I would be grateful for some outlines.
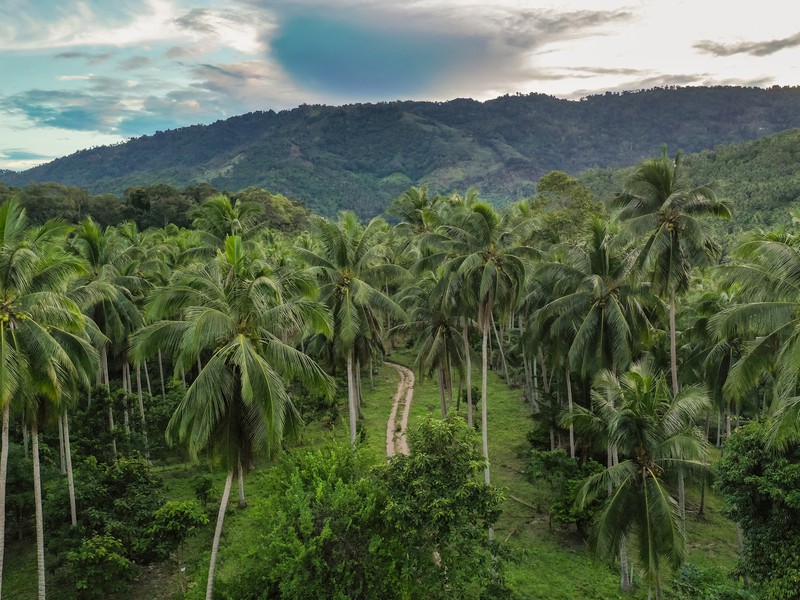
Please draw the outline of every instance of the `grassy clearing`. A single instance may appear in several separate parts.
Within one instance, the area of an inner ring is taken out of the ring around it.
[[[564,529],[550,524],[549,509],[551,492],[546,484],[531,484],[524,475],[530,446],[525,436],[533,425],[529,409],[520,390],[509,389],[497,372],[490,372],[488,380],[488,408],[491,481],[502,488],[506,497],[502,515],[495,530],[497,539],[507,542],[514,558],[506,572],[507,582],[520,598],[561,600],[584,599],[608,600],[622,598],[634,599],[646,597],[646,590],[637,590],[633,595],[624,595],[619,590],[619,575],[611,566],[594,560],[589,550],[574,528]],[[689,515],[687,519],[688,561],[704,568],[712,567],[730,571],[737,557],[735,525],[722,515],[723,501],[707,487],[705,518],[698,520],[696,513],[700,500],[700,488],[687,487],[687,498]],[[438,389],[435,378],[421,382],[418,377],[409,427],[430,415],[438,416],[440,411]],[[413,364],[413,356],[407,352],[397,352],[391,359],[409,365]],[[480,386],[479,361],[473,360],[473,385]],[[480,404],[475,409],[476,429],[479,425]],[[458,413],[466,419],[467,408],[462,404]]]

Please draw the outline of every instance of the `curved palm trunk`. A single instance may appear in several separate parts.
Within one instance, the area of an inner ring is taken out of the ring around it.
[[[356,394],[353,361],[353,356],[354,350],[350,347],[347,357],[347,369],[348,391],[349,424],[350,442],[354,447],[356,444],[357,405],[356,407],[357,398]]]
[[[8,402],[3,406],[2,415],[2,431],[0,443],[0,597],[2,597],[2,579],[4,555],[5,527],[6,487],[7,473],[7,465],[9,441],[10,403]]]
[[[467,407],[467,422],[471,431],[474,427],[473,422],[472,382],[471,378],[472,374],[471,365],[471,359],[468,336],[468,321],[465,315],[463,325],[463,332],[465,359],[466,383]]]
[[[71,454],[68,418],[66,409],[62,416],[65,450],[66,468],[68,483],[71,523],[73,527],[77,525],[77,515],[73,468]]]
[[[206,595],[206,600],[212,600],[213,596],[213,589],[216,565],[219,546],[224,518],[229,498],[234,472],[232,467],[228,473],[220,505],[212,546],[210,561]]]
[[[58,422],[59,444],[59,449],[60,467],[61,475],[66,475],[66,463],[65,458],[64,439],[63,422],[60,418]]]
[[[31,428],[34,488],[36,531],[37,568],[38,578],[38,600],[46,600],[45,580],[44,543],[42,501],[38,430],[38,424],[35,416]]]

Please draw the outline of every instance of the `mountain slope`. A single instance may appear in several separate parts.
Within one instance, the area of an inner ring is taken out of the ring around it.
[[[127,186],[166,182],[181,186],[206,181],[220,189],[237,190],[253,185],[302,200],[313,210],[328,215],[346,207],[366,216],[381,213],[392,199],[410,186],[427,184],[435,191],[463,190],[476,185],[485,197],[502,202],[531,194],[540,175],[555,169],[576,172],[593,167],[621,167],[657,153],[660,144],[693,152],[732,142],[755,139],[800,125],[800,88],[711,88],[658,89],[641,92],[593,96],[580,101],[569,101],[538,94],[506,96],[485,102],[463,99],[446,102],[397,102],[333,107],[304,105],[290,111],[250,113],[206,126],[199,125],[145,136],[115,146],[91,148],[21,173],[0,172],[0,182],[16,186],[48,180],[86,188],[95,193],[121,193]]]

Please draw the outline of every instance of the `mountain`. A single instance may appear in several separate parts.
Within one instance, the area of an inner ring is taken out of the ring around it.
[[[800,125],[800,87],[775,87],[769,89],[730,87],[673,88],[599,95],[572,102],[540,94],[506,96],[483,102],[463,98],[446,102],[396,102],[339,106],[304,105],[286,112],[255,112],[213,123],[154,133],[116,145],[88,149],[20,173],[0,172],[0,182],[14,187],[47,180],[89,189],[93,193],[121,193],[126,187],[160,182],[183,186],[203,182],[231,191],[256,186],[303,201],[314,211],[329,215],[348,208],[365,217],[383,212],[390,202],[411,185],[427,185],[434,191],[446,192],[476,186],[486,198],[501,203],[533,194],[536,180],[555,168],[574,173],[587,169],[628,166],[658,153],[659,144],[666,143],[670,151],[696,152],[727,143],[752,140]]]

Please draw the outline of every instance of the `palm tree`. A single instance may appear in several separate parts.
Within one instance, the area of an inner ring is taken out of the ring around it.
[[[705,470],[708,443],[700,429],[692,424],[708,409],[709,400],[700,386],[687,386],[677,394],[672,394],[663,375],[655,373],[648,363],[638,363],[620,377],[606,370],[598,374],[592,394],[593,412],[608,424],[608,435],[625,460],[587,479],[579,492],[576,503],[582,509],[598,498],[608,496],[596,517],[593,538],[598,556],[617,557],[626,537],[637,537],[640,564],[644,566],[647,582],[656,590],[656,597],[660,599],[664,561],[676,569],[685,557],[685,535],[679,506],[667,487],[667,478],[679,472]]]
[[[186,442],[191,455],[196,458],[200,451],[208,449],[227,470],[227,478],[220,506],[212,549],[206,598],[212,598],[215,567],[223,521],[233,477],[239,469],[249,469],[257,449],[263,449],[269,457],[279,451],[283,435],[295,432],[300,417],[292,404],[286,385],[286,380],[293,379],[325,393],[332,393],[332,381],[313,360],[283,341],[286,333],[301,330],[310,321],[322,332],[331,334],[325,308],[307,297],[292,297],[291,285],[274,278],[265,262],[245,249],[239,236],[229,236],[225,241],[225,251],[209,264],[196,266],[178,274],[171,286],[155,291],[147,305],[146,314],[153,323],[136,332],[132,337],[133,353],[138,361],[160,350],[173,357],[176,371],[193,367],[202,354],[205,362],[170,420],[167,438]]]
[[[461,365],[462,359],[463,340],[459,328],[459,321],[455,298],[451,292],[452,273],[444,273],[441,269],[436,272],[430,272],[416,285],[412,285],[404,289],[400,304],[406,307],[409,315],[409,322],[399,326],[397,330],[411,333],[418,349],[416,364],[422,378],[437,371],[440,399],[441,418],[447,417],[448,403],[446,397],[448,393],[452,402],[452,364]]]
[[[383,313],[398,318],[404,318],[405,314],[398,304],[372,284],[386,277],[403,275],[404,270],[383,260],[384,245],[379,241],[379,236],[385,227],[385,222],[376,218],[363,227],[352,213],[344,213],[338,223],[321,218],[316,218],[315,225],[319,233],[319,247],[316,251],[301,247],[295,247],[298,256],[315,270],[321,281],[320,296],[328,307],[333,318],[333,349],[337,357],[345,357],[347,368],[350,441],[355,446],[359,391],[355,374],[359,336],[374,341],[381,335],[379,314]]]
[[[455,273],[459,282],[460,299],[477,311],[477,323],[482,335],[481,357],[482,363],[481,407],[482,413],[482,443],[484,456],[487,462],[484,473],[485,483],[490,483],[487,416],[488,350],[489,331],[495,314],[509,313],[522,298],[526,273],[526,259],[534,252],[530,247],[517,245],[517,240],[522,237],[528,225],[527,220],[513,225],[507,217],[500,217],[490,205],[475,200],[469,207],[456,211],[451,222],[441,226],[439,243],[443,248],[443,252],[431,255],[422,261],[420,266],[444,259],[444,270]]]
[[[704,217],[731,218],[730,204],[717,198],[711,185],[691,186],[679,151],[673,160],[668,158],[666,146],[662,146],[662,156],[642,162],[624,184],[623,190],[613,201],[622,208],[617,218],[627,222],[628,229],[635,235],[647,235],[639,256],[640,263],[649,270],[655,291],[668,297],[670,346],[670,371],[673,394],[677,394],[679,387],[678,381],[675,314],[675,298],[688,289],[691,267],[699,262],[720,256],[720,246],[708,236],[698,218]]]
[[[736,283],[738,298],[741,303],[727,308],[710,319],[721,340],[737,337],[749,341],[743,345],[741,358],[735,362],[725,382],[723,390],[725,394],[739,400],[756,387],[765,373],[774,373],[771,440],[780,446],[800,433],[800,397],[797,393],[800,371],[797,357],[800,352],[800,239],[794,233],[777,234],[758,232],[748,237],[733,253],[735,263],[719,268],[729,283]]]
[[[141,325],[141,317],[135,299],[147,286],[147,282],[136,273],[130,274],[130,264],[143,258],[143,248],[134,244],[127,237],[118,235],[114,227],[103,231],[88,217],[79,224],[71,241],[72,250],[88,264],[88,271],[78,282],[71,295],[84,309],[88,315],[97,325],[104,336],[100,348],[103,383],[110,393],[110,368],[109,352],[122,352],[130,333]],[[108,412],[109,428],[112,432],[115,428],[113,408],[109,403]],[[116,456],[116,440],[111,442]]]
[[[11,402],[21,402],[23,407],[37,397],[58,402],[64,389],[80,378],[79,364],[90,368],[96,357],[84,335],[85,320],[78,306],[68,297],[67,287],[82,270],[81,261],[66,255],[56,247],[65,240],[67,228],[63,223],[50,222],[36,229],[28,229],[25,211],[12,199],[0,206],[0,404],[3,412],[2,451],[0,458],[0,592],[2,583],[3,552],[5,533],[5,492],[8,446],[8,427]],[[37,473],[35,477],[37,511],[37,559],[39,574],[39,597],[44,599],[44,551],[41,512],[41,484]],[[38,431],[33,418],[34,466],[38,472]]]

